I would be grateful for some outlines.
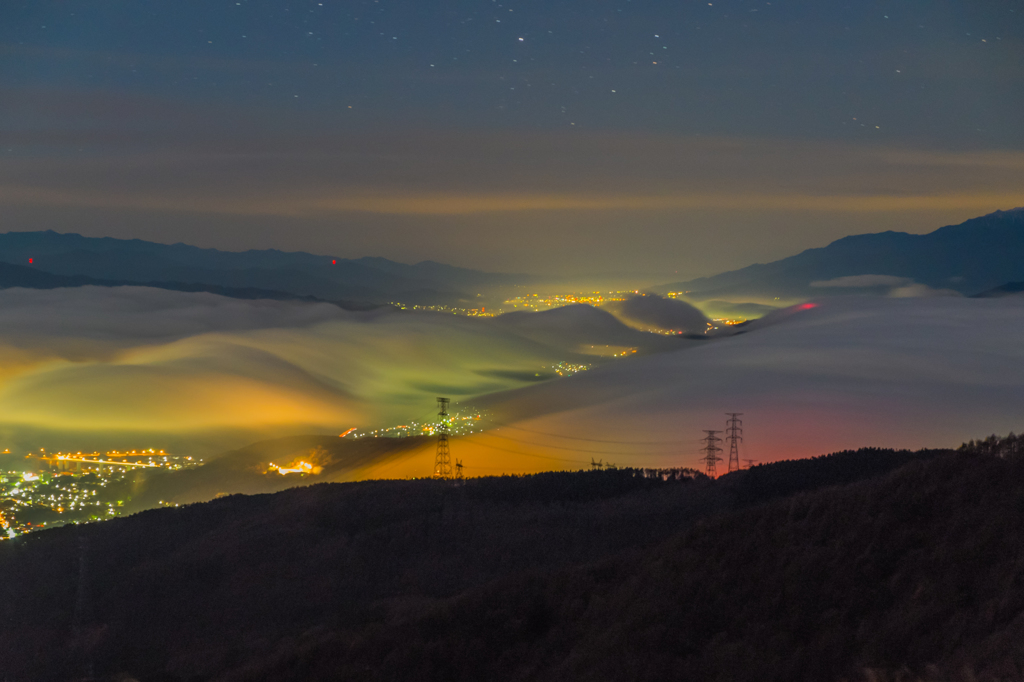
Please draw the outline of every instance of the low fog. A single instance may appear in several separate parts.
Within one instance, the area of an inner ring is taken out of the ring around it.
[[[746,433],[740,456],[760,461],[812,456],[842,449],[875,446],[914,448],[956,446],[965,439],[1022,430],[1020,407],[1024,400],[1024,299],[837,297],[778,311],[739,329],[746,332],[681,351],[644,357],[606,366],[568,380],[512,391],[480,401],[503,427],[452,446],[468,463],[504,461],[539,470],[561,461],[565,467],[586,466],[591,458],[623,465],[699,467],[702,429],[723,430],[727,412],[742,412]]]
[[[540,313],[518,313],[492,319],[392,310],[350,312],[328,304],[234,300],[213,295],[130,287],[0,291],[0,450],[162,447],[183,454],[209,456],[262,439],[297,434],[337,435],[356,425],[365,429],[433,418],[436,395],[449,396],[459,408],[471,405],[485,410],[486,433],[452,439],[453,456],[463,460],[469,475],[586,467],[591,458],[624,466],[697,466],[702,429],[723,429],[726,412],[743,412],[746,439],[741,456],[760,461],[812,456],[844,448],[954,446],[969,438],[1021,429],[1019,407],[1024,401],[1024,299],[837,297],[780,310],[739,328],[735,336],[704,340],[649,334],[630,329],[602,310],[576,306]],[[361,465],[360,476],[421,476],[431,471],[431,447]],[[592,366],[575,376],[557,377],[552,367],[561,361]],[[636,348],[627,357],[602,356],[602,348]]]
[[[553,336],[544,343],[517,334],[515,326],[449,315],[392,311],[350,312],[328,304],[237,300],[204,293],[186,293],[139,287],[45,290],[0,290],[0,433],[3,449],[64,449],[187,446],[203,453],[265,437],[295,433],[339,433],[353,426],[370,427],[430,417],[437,394],[461,401],[553,376],[552,365],[562,361],[581,361],[574,347],[593,336],[579,337],[566,346]]]

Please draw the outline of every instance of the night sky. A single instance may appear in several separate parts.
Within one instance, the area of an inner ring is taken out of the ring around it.
[[[684,278],[775,259],[853,233],[896,229],[919,232],[1024,203],[1024,8],[1019,1],[936,2],[684,1],[411,1],[7,0],[0,9],[0,229],[61,231],[240,249],[274,247],[352,257],[378,255],[408,262],[431,259],[487,270]]]

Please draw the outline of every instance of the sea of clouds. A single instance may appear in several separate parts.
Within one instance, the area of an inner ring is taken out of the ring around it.
[[[14,453],[34,450],[160,447],[206,456],[264,438],[300,433],[338,434],[354,426],[367,428],[431,419],[437,395],[485,409],[490,432],[453,442],[453,449],[476,474],[587,466],[591,458],[621,465],[697,466],[703,429],[722,430],[726,412],[744,412],[743,457],[761,461],[810,456],[858,446],[957,446],[963,439],[1024,429],[1024,299],[835,297],[773,313],[727,338],[654,345],[657,352],[601,361],[574,353],[582,343],[648,337],[599,312],[539,314],[544,334],[517,317],[506,321],[391,310],[349,312],[328,304],[244,300],[139,287],[76,289],[0,290],[0,445]],[[570,377],[538,382],[541,374],[559,361],[593,362],[592,370]],[[419,462],[414,469],[392,468],[387,475],[421,475]],[[587,337],[570,328],[579,318],[587,322]]]
[[[288,433],[342,432],[352,426],[377,426],[431,415],[437,394],[459,400],[523,384],[518,375],[530,376],[563,359],[565,353],[463,317],[382,310],[354,313],[329,304],[239,300],[203,293],[186,293],[139,287],[54,289],[50,290],[0,290],[0,432],[7,449],[135,447],[187,443],[200,449]]]
[[[480,401],[507,426],[462,445],[481,460],[497,456],[542,468],[558,459],[585,465],[591,458],[626,465],[702,467],[699,459],[703,429],[724,430],[727,412],[743,412],[745,435],[740,456],[761,461],[813,456],[843,449],[870,446],[906,448],[956,447],[965,439],[1024,429],[1024,299],[843,297],[828,298],[782,310],[739,329],[745,333],[690,348],[611,364],[571,379],[507,392]]]

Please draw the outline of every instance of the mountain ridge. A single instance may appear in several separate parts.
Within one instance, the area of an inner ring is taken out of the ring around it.
[[[906,279],[905,285],[914,284],[970,295],[1024,279],[1024,208],[1001,210],[954,225],[948,225],[922,235],[893,231],[845,236],[825,246],[805,250],[795,255],[768,263],[761,263],[715,275],[654,287],[655,292],[681,291],[698,300],[720,297],[748,296],[794,298],[841,293],[863,293],[891,289],[892,285],[859,286],[831,282],[843,277],[882,276]]]
[[[481,290],[526,281],[526,276],[482,272],[427,260],[410,265],[372,256],[352,259],[274,249],[253,249],[238,252],[193,246],[179,242],[169,245],[137,239],[93,237],[47,230],[38,232],[10,232],[0,234],[0,262],[32,267],[58,276],[82,276],[134,284],[163,281],[284,292],[300,297],[311,296],[324,300],[351,300],[381,304],[393,301],[426,304],[449,303],[474,296]]]
[[[1024,660],[1018,642],[1024,627],[1024,592],[1018,573],[1024,474],[1019,436],[964,445],[958,451],[866,449],[756,467],[711,480],[690,469],[629,469],[475,478],[458,486],[431,480],[327,484],[146,512],[107,522],[42,531],[0,546],[0,617],[20,627],[0,629],[0,660],[11,679],[184,680],[359,680],[390,679],[501,680],[706,679],[711,680],[1016,679]],[[48,589],[26,590],[24,584],[45,584]]]
[[[303,296],[281,291],[253,288],[235,288],[197,283],[156,281],[137,282],[133,281],[97,279],[83,275],[58,275],[34,268],[0,262],[0,289],[13,288],[49,289],[88,286],[112,287],[129,286],[140,286],[187,292],[206,292],[231,298],[248,299],[291,300],[310,302],[327,302],[312,296]],[[344,302],[337,302],[344,307]]]

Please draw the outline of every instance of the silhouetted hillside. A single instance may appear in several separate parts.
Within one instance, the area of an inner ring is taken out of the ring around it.
[[[738,505],[751,505],[777,498],[814,490],[831,485],[842,485],[883,474],[895,468],[916,460],[933,458],[949,452],[945,450],[898,451],[876,448],[864,448],[854,451],[844,451],[814,458],[776,462],[768,465],[759,465],[738,474],[730,474],[719,479],[722,484],[729,487],[735,495]]]
[[[275,249],[229,252],[180,244],[167,245],[132,239],[95,238],[46,231],[0,233],[0,261],[27,267],[31,257],[34,267],[55,275],[71,277],[81,276],[120,283],[185,283],[189,286],[222,287],[232,290],[250,289],[291,294],[298,297],[310,296],[329,301],[344,300],[383,303],[393,300],[424,304],[449,303],[488,287],[523,281],[524,277],[490,274],[426,261],[411,266],[379,258],[341,259],[300,252],[283,252]]]
[[[704,521],[655,550],[552,574],[511,577],[444,603],[393,616],[382,627],[363,633],[319,633],[234,679],[398,679],[415,674],[423,679],[650,680],[747,680],[768,681],[874,679],[995,680],[1020,679],[1024,666],[1024,591],[1020,569],[1024,547],[1024,461],[960,456],[913,463],[886,478],[777,501],[769,505]]]
[[[20,287],[35,289],[50,289],[85,286],[117,287],[122,286],[143,286],[185,292],[206,292],[232,298],[247,299],[292,300],[315,302],[321,300],[311,296],[302,296],[286,292],[248,287],[244,288],[227,287],[209,284],[144,280],[140,281],[100,279],[82,275],[58,275],[32,267],[0,262],[0,289]]]
[[[1021,295],[1024,291],[1024,282],[1010,282],[974,295],[973,298],[994,298],[1015,295]]]
[[[953,290],[968,295],[994,288],[1008,282],[1024,280],[1024,208],[1000,211],[921,235],[893,232],[847,236],[823,248],[809,249],[797,255],[767,264],[759,264],[709,277],[657,287],[658,292],[684,291],[697,300],[732,296],[779,297],[785,298],[852,293],[885,292],[892,288],[916,282],[937,289]],[[858,278],[837,282],[841,278]]]
[[[760,467],[712,481],[692,472],[621,470],[475,479],[458,488],[433,480],[321,485],[254,497],[238,496],[91,525],[47,531],[0,545],[0,623],[0,664],[11,681],[81,678],[90,665],[104,680],[125,672],[140,680],[815,680],[879,679],[1019,679],[1024,667],[1024,460],[1017,453],[1018,440],[991,439],[953,451],[861,451]]]

